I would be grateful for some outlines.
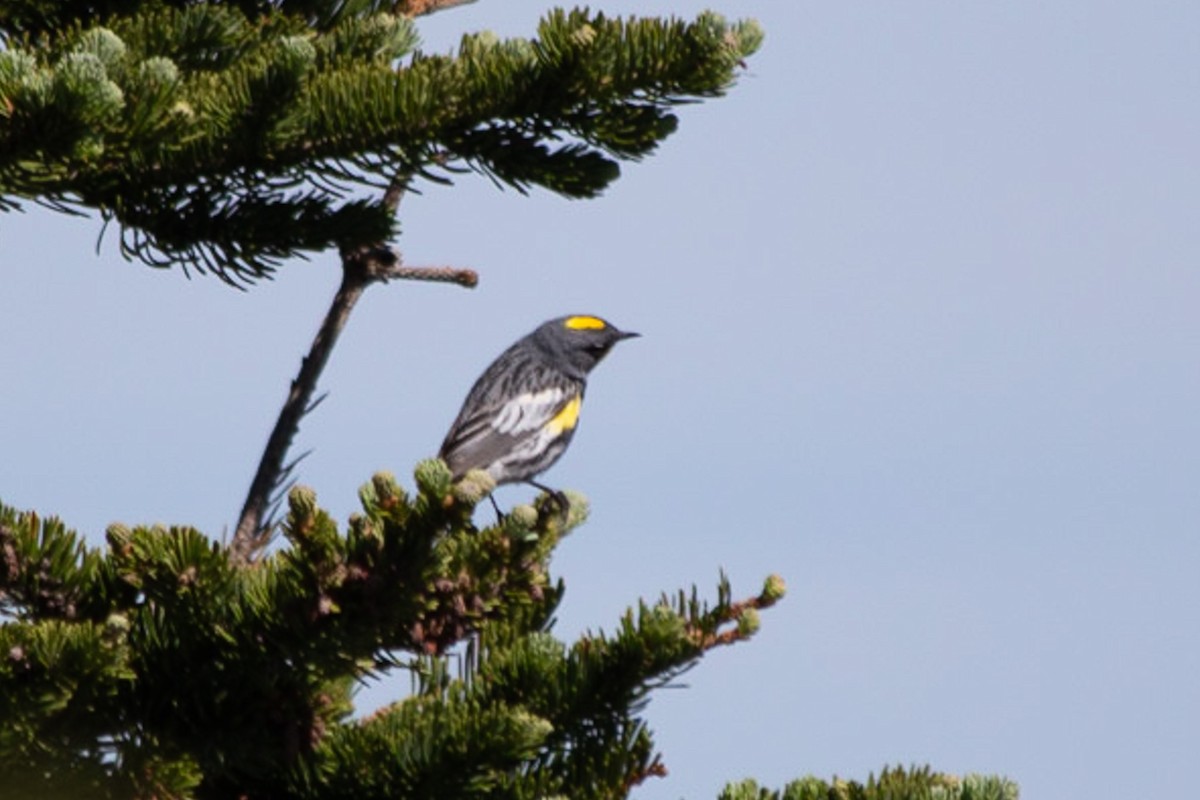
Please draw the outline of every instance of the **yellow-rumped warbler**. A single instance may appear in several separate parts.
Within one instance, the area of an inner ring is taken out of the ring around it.
[[[639,335],[621,331],[596,315],[571,315],[547,321],[503,352],[475,382],[442,445],[439,455],[449,466],[456,481],[472,469],[486,470],[497,484],[525,482],[554,495],[562,503],[562,495],[531,480],[556,462],[568,445],[576,429],[588,374],[618,341]]]

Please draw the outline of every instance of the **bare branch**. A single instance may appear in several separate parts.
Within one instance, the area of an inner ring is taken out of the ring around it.
[[[469,287],[477,285],[478,277],[474,270],[443,267],[402,267],[399,253],[390,247],[376,246],[343,251],[343,279],[309,351],[303,360],[263,452],[257,471],[249,489],[230,547],[231,558],[247,564],[269,543],[272,526],[266,522],[272,501],[299,459],[285,466],[285,459],[304,415],[317,406],[325,396],[313,400],[319,378],[354,307],[365,289],[373,283],[401,279],[450,282]]]
[[[475,2],[475,0],[399,0],[395,7],[396,12],[412,17],[425,15],[450,8]]]
[[[433,282],[446,282],[455,283],[468,288],[474,288],[478,282],[478,275],[476,271],[464,268],[444,267],[396,267],[388,272],[384,280],[400,279]]]
[[[236,561],[249,562],[269,539],[269,530],[263,530],[263,523],[270,501],[283,476],[284,460],[304,414],[310,405],[319,377],[354,306],[369,282],[360,270],[351,269],[344,266],[343,280],[307,355],[302,361],[298,375],[293,381],[274,428],[269,438],[247,496],[230,548],[231,555]]]
[[[404,193],[407,189],[411,174],[402,174],[393,178],[384,194],[383,199],[384,205],[394,213],[396,212]]]

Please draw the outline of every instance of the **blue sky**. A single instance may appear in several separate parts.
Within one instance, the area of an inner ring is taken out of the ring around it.
[[[593,519],[560,547],[554,567],[568,584],[558,634],[612,626],[635,598],[696,583],[711,594],[722,566],[743,596],[778,571],[792,589],[754,642],[714,654],[648,708],[671,775],[636,792],[644,800],[713,797],[725,781],[749,775],[776,786],[802,773],[861,777],[885,764],[926,762],[949,772],[1001,772],[1021,782],[1026,799],[1186,795],[1200,736],[1200,421],[1200,250],[1195,219],[1200,203],[1200,62],[1196,3],[728,2],[717,10],[762,21],[768,39],[729,98],[681,109],[681,131],[595,202],[498,191],[478,176],[404,200],[401,247],[409,263],[471,266],[482,274],[480,288],[397,284],[368,291],[322,381],[330,399],[304,424],[297,447],[314,449],[299,476],[340,519],[355,509],[355,489],[379,468],[409,478],[414,462],[433,453],[476,374],[510,341],[559,313],[596,312],[644,337],[619,347],[594,374],[578,437],[546,481],[587,493]],[[95,252],[99,223],[35,211],[0,217],[5,304],[0,319],[0,500],[62,517],[97,542],[110,521],[191,523],[217,536],[233,523],[274,415],[340,276],[332,255],[294,264],[249,293],[121,261],[111,234]],[[547,2],[485,0],[421,22],[428,49],[445,50],[467,29],[528,36]],[[593,3],[609,12],[696,14],[702,3]]]

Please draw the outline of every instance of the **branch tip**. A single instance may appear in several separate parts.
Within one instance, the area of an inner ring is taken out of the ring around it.
[[[414,17],[426,15],[450,8],[475,2],[475,0],[400,0],[396,6],[396,11],[409,17]]]
[[[454,283],[467,288],[474,288],[478,283],[478,274],[475,270],[467,268],[445,267],[403,267],[398,265],[386,272],[382,280],[391,280],[396,279]]]

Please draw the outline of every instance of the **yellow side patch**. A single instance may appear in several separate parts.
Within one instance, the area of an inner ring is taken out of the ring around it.
[[[606,323],[602,320],[593,316],[573,316],[568,318],[564,322],[564,327],[571,329],[603,329],[607,327]]]
[[[581,406],[581,399],[578,395],[572,398],[545,426],[552,434],[556,435],[566,430],[573,429],[577,424]]]

